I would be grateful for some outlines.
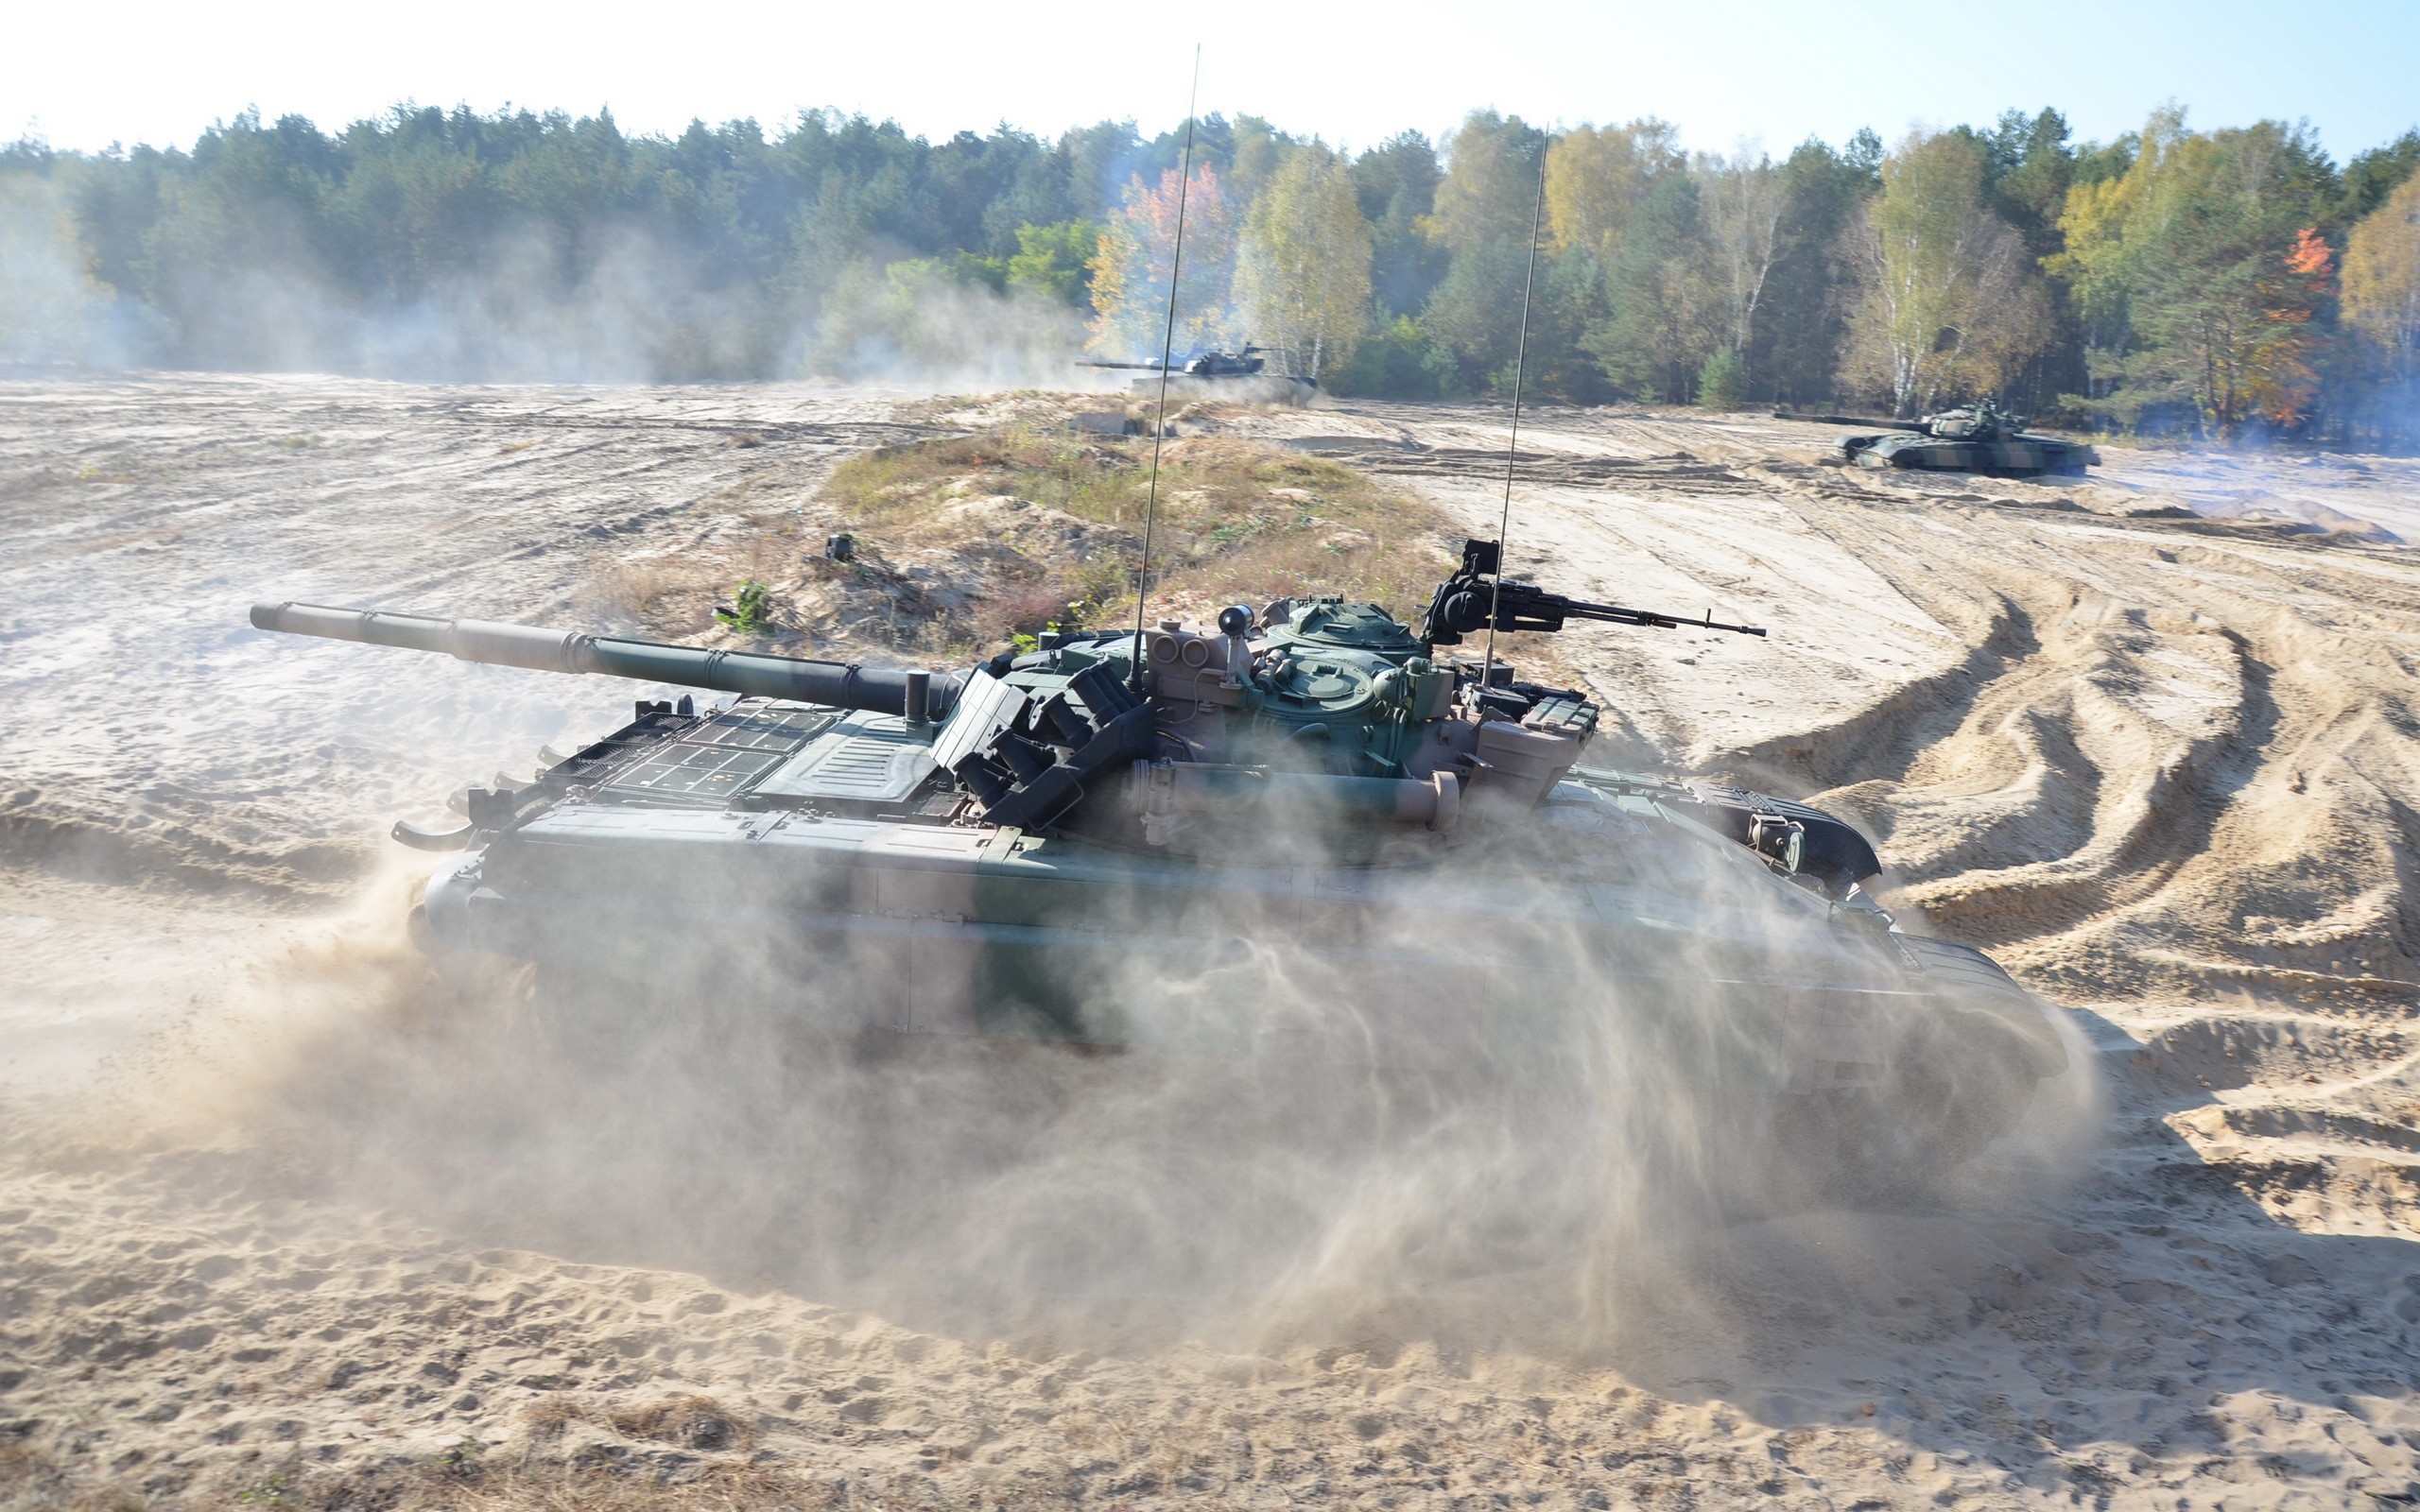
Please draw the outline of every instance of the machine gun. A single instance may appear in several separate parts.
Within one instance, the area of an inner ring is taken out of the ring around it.
[[[1453,576],[1439,584],[1423,623],[1420,637],[1433,645],[1459,644],[1464,636],[1489,628],[1492,607],[1495,628],[1501,631],[1558,631],[1571,619],[1665,628],[1694,627],[1765,637],[1766,628],[1713,621],[1709,613],[1695,620],[1656,611],[1580,601],[1500,576],[1500,542],[1467,539],[1461,565]]]

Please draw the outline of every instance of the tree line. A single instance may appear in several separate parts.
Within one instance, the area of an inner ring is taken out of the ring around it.
[[[544,376],[563,369],[560,352],[609,340],[634,376],[671,380],[854,371],[1008,338],[1131,359],[1157,353],[1179,195],[1186,219],[1179,348],[1265,346],[1281,365],[1346,393],[1421,398],[1501,391],[1510,383],[1534,215],[1541,232],[1529,346],[1533,391],[1576,402],[1852,404],[1907,415],[1988,394],[2036,415],[2105,429],[2420,444],[2420,129],[2336,165],[2307,128],[2272,122],[2199,131],[2172,108],[2110,143],[2079,143],[2055,110],[1883,140],[1809,141],[1785,155],[1688,153],[1660,120],[1550,130],[1482,111],[1437,142],[1409,131],[1351,154],[1250,115],[1200,121],[1192,180],[1179,183],[1180,137],[1110,121],[1047,139],[1010,128],[926,142],[891,124],[810,112],[773,135],[748,120],[666,137],[624,134],[608,115],[402,108],[331,134],[298,117],[236,116],[183,148],[56,152],[29,140],[0,150],[0,356],[247,369],[310,363],[425,376]]]

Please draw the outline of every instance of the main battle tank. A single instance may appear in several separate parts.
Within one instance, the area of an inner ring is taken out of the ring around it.
[[[777,1012],[857,1015],[867,1034],[1041,1040],[1179,1054],[1307,1057],[1417,1074],[1512,1080],[1570,1074],[1570,1038],[1543,1028],[1616,1015],[1655,1025],[1652,1043],[1704,1049],[1725,1067],[1712,1094],[1859,1179],[1910,1163],[1942,1172],[2006,1129],[2066,1056],[2047,1012],[1978,951],[1904,932],[1864,890],[1881,863],[1855,828],[1811,807],[1756,792],[1580,765],[1600,712],[1584,691],[1531,683],[1465,644],[1486,630],[1557,631],[1571,620],[1763,633],[1761,629],[1573,599],[1498,576],[1496,543],[1474,541],[1414,629],[1376,606],[1322,596],[1222,610],[1213,625],[1066,633],[955,672],[895,671],[505,625],[288,603],[256,605],[254,627],[566,673],[617,676],[728,695],[721,702],[641,698],[629,723],[521,782],[467,789],[453,828],[396,824],[399,841],[451,854],[429,878],[414,923],[425,946],[529,961],[562,1005],[664,978],[752,980]],[[817,988],[846,976],[846,1006]]]
[[[1844,460],[1867,468],[1967,472],[1997,476],[2083,475],[2086,467],[2101,462],[2098,451],[2089,445],[2025,433],[2026,418],[2008,415],[1988,400],[1903,421],[1837,415],[1798,416],[1777,410],[1774,418],[1806,420],[1821,423],[1875,428],[1880,433],[1843,437],[1837,450]]]
[[[1318,388],[1316,380],[1305,376],[1268,372],[1263,349],[1248,343],[1237,352],[1209,351],[1196,352],[1177,362],[1126,362],[1086,359],[1081,365],[1097,368],[1168,374],[1172,392],[1182,390],[1198,397],[1218,397],[1223,387],[1250,393],[1296,391],[1305,397]],[[1136,394],[1156,393],[1158,379],[1138,377],[1132,386]]]

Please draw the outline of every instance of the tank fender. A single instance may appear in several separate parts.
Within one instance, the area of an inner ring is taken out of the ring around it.
[[[1708,784],[1688,783],[1684,794],[1659,795],[1659,801],[1682,810],[1693,818],[1743,846],[1751,846],[1752,831],[1757,815],[1776,814],[1804,826],[1800,870],[1824,882],[1832,897],[1845,897],[1851,884],[1860,883],[1881,872],[1881,863],[1869,840],[1846,821],[1806,804],[1763,794]]]

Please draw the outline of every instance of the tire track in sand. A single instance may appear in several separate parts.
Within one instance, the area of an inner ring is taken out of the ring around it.
[[[1547,410],[1523,423],[1541,455],[1515,480],[1514,550],[1554,568],[1642,557],[1704,591],[1744,595],[1718,543],[1685,541],[1674,522],[1700,508],[1832,548],[1757,551],[1776,655],[1741,671],[1782,693],[1768,709],[1700,696],[1668,639],[1564,639],[1590,682],[1668,755],[1836,808],[1872,829],[1890,866],[1892,903],[1996,954],[2043,991],[2095,1010],[2147,1041],[2152,1097],[2169,1099],[2165,1123],[2238,1185],[2296,1223],[2411,1233],[2420,1213],[2414,1014],[2420,1004],[2420,553],[2400,545],[2175,514],[2158,492],[2127,498],[2123,518],[2084,507],[2105,486],[1872,474],[1811,466],[1828,436],[1785,422]],[[1422,466],[1468,457],[1471,476],[1431,490],[1493,534],[1492,482],[1464,421]],[[1910,606],[1932,631],[1923,655],[1853,656],[1904,628]],[[1384,417],[1418,441],[1420,419],[1390,407]],[[1871,576],[1863,582],[1830,568],[1844,556]],[[1792,726],[1771,706],[1818,714]],[[2355,496],[2331,507],[2360,518]]]

